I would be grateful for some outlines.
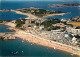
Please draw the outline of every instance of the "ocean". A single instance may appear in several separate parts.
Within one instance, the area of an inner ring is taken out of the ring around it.
[[[70,7],[56,8],[51,8],[47,5],[51,4],[49,5],[54,4],[68,4],[66,3],[71,4],[79,4],[79,2],[61,2],[47,1],[15,1],[17,2],[13,1],[13,2],[8,1],[4,1],[4,3],[2,0],[0,7],[1,7],[0,10],[3,9],[12,9],[16,10],[17,9],[28,8],[33,7],[38,8],[42,8],[46,10],[52,10],[66,12],[70,12],[70,14],[63,15],[57,16],[52,16],[44,18],[44,19],[53,18],[63,19],[61,18],[66,19],[70,19],[71,17],[75,17],[80,15],[80,7]],[[0,12],[0,16],[1,18],[0,19],[7,20],[15,20],[21,17],[22,18],[29,17],[24,15],[18,14],[17,14],[14,12]],[[15,16],[15,17],[14,18],[14,16]]]
[[[33,44],[27,41],[23,40],[19,38],[14,39],[16,40],[1,40],[0,38],[0,56],[23,56],[27,57],[25,56],[30,57],[79,57],[75,55],[72,56],[71,54],[58,50],[55,50],[51,48],[35,44]],[[68,7],[62,8],[50,8],[49,9],[48,4],[62,4],[63,2],[53,2],[51,1],[52,2],[47,1],[49,2],[43,1],[44,2],[34,1],[30,2],[32,1],[26,1],[22,2],[24,1],[18,2],[20,1],[16,2],[18,1],[14,2],[5,1],[7,2],[3,1],[5,2],[2,1],[0,6],[2,10],[3,9],[15,9],[28,8],[32,7],[41,8],[48,10],[57,10],[55,11],[60,10],[64,12],[71,12],[71,14],[69,14],[61,16],[56,16],[44,18],[44,19],[51,18],[59,18],[59,19],[63,18],[68,19],[72,17],[75,17],[80,15],[79,12],[80,7],[79,9],[79,7],[75,7],[69,8]],[[25,18],[29,16],[22,15],[20,14],[16,14],[15,12],[0,12],[0,20],[16,20],[21,17],[21,18]],[[6,29],[8,26],[0,25],[0,32],[12,32]],[[12,54],[15,52],[17,51],[19,53],[16,55]],[[70,2],[65,2],[63,3],[68,3]],[[79,2],[75,2],[73,3],[77,3]],[[22,52],[23,50],[23,54]]]
[[[0,56],[9,56],[7,57],[12,56],[19,56],[32,57],[79,57],[75,55],[72,56],[71,54],[58,50],[47,47],[36,44],[31,43],[27,41],[23,40],[19,38],[14,39],[16,40],[1,40],[0,38]],[[6,28],[4,25],[0,25],[0,32],[12,32],[6,29],[7,27],[8,29],[7,25]],[[17,52],[19,53],[16,55],[12,54],[14,53]],[[23,50],[23,54],[22,52]]]

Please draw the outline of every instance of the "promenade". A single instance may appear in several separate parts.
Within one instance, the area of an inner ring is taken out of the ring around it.
[[[30,42],[34,43],[45,46],[55,49],[61,50],[69,53],[75,54],[80,56],[80,49],[78,48],[77,48],[63,44],[49,40],[41,38],[37,36],[30,33],[25,32],[23,31],[17,30],[15,34],[13,35],[16,37],[18,37],[24,40],[26,40]]]

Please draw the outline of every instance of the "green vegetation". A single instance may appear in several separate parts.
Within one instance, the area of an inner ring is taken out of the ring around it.
[[[32,9],[21,9],[17,10],[25,13],[30,13],[36,16],[41,17],[45,16],[49,14],[60,13],[64,13],[61,11],[51,11],[38,8],[34,8]]]
[[[49,20],[47,20],[41,23],[41,25],[44,25],[44,30],[49,30],[54,29],[52,30],[56,29],[60,29],[60,27],[56,26],[57,27],[52,27],[52,24],[60,23],[61,21],[58,19],[52,18],[50,19],[49,17]]]
[[[4,21],[9,22],[12,20],[0,20],[0,23],[3,23]]]
[[[69,6],[80,6],[80,4],[64,4],[62,5]]]
[[[3,20],[0,20],[0,23],[3,23]]]
[[[56,30],[60,29],[60,26],[54,26],[56,27],[50,26],[51,27],[46,30],[50,31],[52,30]]]
[[[53,24],[62,23],[65,25],[67,25],[73,27],[73,25],[69,24],[65,23],[67,22],[63,22],[59,19],[55,18],[47,18],[49,19],[45,21],[40,24],[40,25],[44,25],[44,30],[50,31],[53,30],[57,30],[61,28],[60,26],[52,26]],[[63,31],[67,28],[63,27]]]
[[[28,27],[31,27],[31,25],[28,25]]]
[[[25,24],[25,21],[23,20],[17,19],[19,20],[16,20],[16,25],[17,23],[16,27],[19,28],[23,26],[21,25]]]
[[[76,29],[80,29],[80,26],[79,26],[77,27],[76,28]]]
[[[78,35],[74,36],[79,39],[80,39],[80,36]]]
[[[7,22],[13,21],[11,20],[3,20]]]
[[[60,20],[58,19],[52,18],[51,20],[49,17],[49,19],[41,23],[41,25],[45,25],[43,26],[48,27],[52,25],[53,24],[60,23]]]

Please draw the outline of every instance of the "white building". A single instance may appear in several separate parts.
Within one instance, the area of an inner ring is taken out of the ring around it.
[[[80,34],[80,29],[71,29],[71,32],[74,34]]]
[[[69,37],[69,34],[64,34],[64,37]]]
[[[61,20],[62,22],[66,22],[68,20],[62,19]]]
[[[56,33],[61,33],[61,30],[51,30],[51,32]]]
[[[77,43],[77,38],[73,37],[72,40],[73,45],[75,43]]]
[[[72,27],[68,27],[67,25],[66,30],[67,32],[71,32]]]
[[[38,27],[40,28],[39,29],[41,30],[45,27],[42,25]]]

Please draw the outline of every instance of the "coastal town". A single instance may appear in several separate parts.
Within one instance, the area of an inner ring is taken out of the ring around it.
[[[17,20],[12,20],[8,21],[4,20],[0,20],[0,24],[5,25],[12,26],[6,29],[8,29],[13,31],[15,33],[8,33],[10,34],[6,33],[0,33],[0,38],[3,38],[4,40],[9,39],[16,39],[14,38],[18,37],[22,39],[26,39],[28,41],[38,44],[50,47],[52,48],[61,50],[67,52],[75,54],[80,56],[80,16],[76,16],[75,18],[65,19],[61,19],[53,18],[43,19],[43,17],[53,16],[58,15],[62,15],[67,14],[69,13],[59,11],[55,11],[43,10],[45,9],[31,7],[31,8],[24,9],[10,10],[11,11],[16,12],[18,14],[28,15],[30,17],[26,18],[20,18]],[[4,9],[3,11],[5,12]]]

